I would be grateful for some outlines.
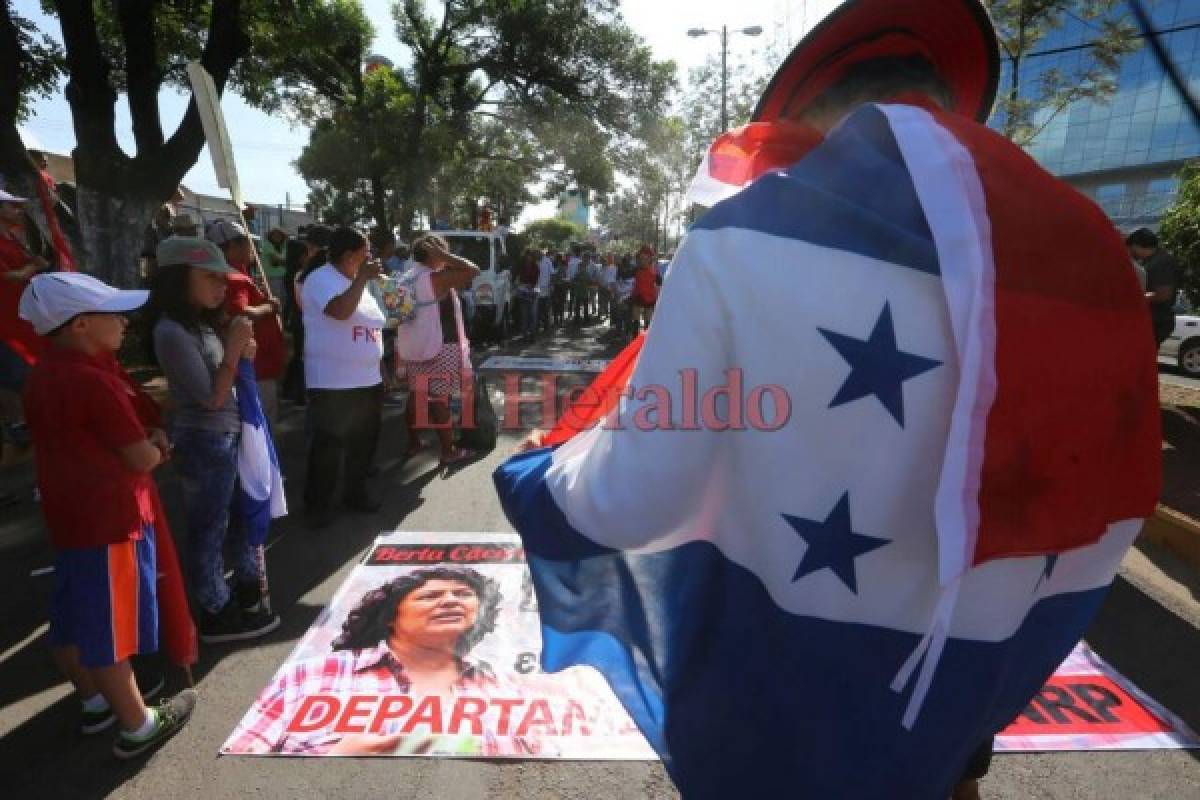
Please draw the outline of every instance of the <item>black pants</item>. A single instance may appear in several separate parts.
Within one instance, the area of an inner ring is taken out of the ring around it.
[[[1152,325],[1156,351],[1161,348],[1164,342],[1172,335],[1175,325],[1175,321],[1174,317],[1166,318],[1156,318],[1152,317]]]
[[[568,287],[560,284],[554,287],[552,293],[552,314],[554,323],[559,324],[563,322],[565,313],[567,307],[568,291]]]
[[[312,429],[308,456],[305,492],[306,511],[319,511],[329,508],[344,464],[343,496],[351,501],[361,498],[366,494],[366,479],[374,458],[381,428],[382,408],[382,384],[376,386],[351,389],[308,389],[308,412]]]
[[[571,286],[570,311],[572,318],[577,319],[586,316],[588,312],[587,303],[587,288],[583,286]]]
[[[989,773],[994,747],[994,738],[989,738],[976,749],[969,759],[960,782],[970,780],[980,780]]]
[[[304,343],[304,329],[302,324],[297,324],[289,327],[292,334],[293,353],[290,361],[287,366],[282,384],[280,388],[282,396],[299,406],[306,398],[303,357]]]

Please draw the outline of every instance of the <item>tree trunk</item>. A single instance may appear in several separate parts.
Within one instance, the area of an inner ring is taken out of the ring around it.
[[[143,244],[143,234],[155,211],[162,203],[162,198],[153,198],[128,191],[118,194],[113,194],[93,189],[81,183],[78,188],[78,215],[85,247],[89,256],[90,272],[111,285],[123,288],[136,288],[142,286],[143,280],[140,270],[140,255]]]
[[[371,200],[371,212],[377,226],[383,231],[391,231],[393,226],[389,213],[386,191],[382,177],[375,175],[370,177]]]

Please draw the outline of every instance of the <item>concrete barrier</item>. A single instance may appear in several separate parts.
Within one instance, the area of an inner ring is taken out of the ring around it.
[[[1173,552],[1195,569],[1200,570],[1200,523],[1180,513],[1160,505],[1153,516],[1147,520],[1141,534],[1142,538],[1160,544]]]

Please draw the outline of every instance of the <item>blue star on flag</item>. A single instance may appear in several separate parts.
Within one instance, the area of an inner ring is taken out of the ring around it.
[[[857,584],[854,563],[856,558],[888,544],[889,540],[877,538],[856,533],[852,529],[849,507],[848,491],[842,497],[834,508],[823,522],[782,514],[784,518],[807,544],[802,560],[793,577],[794,582],[807,575],[828,567],[853,593],[857,594]]]
[[[830,409],[873,394],[900,425],[904,427],[903,383],[939,366],[943,362],[900,351],[897,346],[890,304],[886,303],[868,339],[862,340],[821,328],[817,329],[851,367],[851,372],[831,403]]]
[[[1043,571],[1034,588],[1034,592],[1041,586],[1043,582],[1048,581],[1051,577],[1059,558],[1059,554],[1051,554],[1046,556],[1046,563]]]

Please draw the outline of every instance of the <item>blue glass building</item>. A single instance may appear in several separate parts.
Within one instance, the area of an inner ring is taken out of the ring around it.
[[[1178,191],[1177,171],[1189,160],[1200,157],[1200,128],[1195,124],[1147,44],[1125,58],[1117,76],[1118,92],[1105,102],[1082,100],[1055,114],[1044,108],[1035,119],[1035,124],[1045,124],[1028,150],[1044,167],[1095,199],[1123,231],[1146,225],[1154,228]],[[1146,0],[1156,30],[1195,94],[1200,94],[1200,0]],[[1070,75],[1088,55],[1084,46],[1098,35],[1094,24],[1068,16],[1063,27],[1047,36],[1025,60],[1020,71],[1022,93],[1035,90],[1039,73],[1056,68]],[[1002,94],[1010,85],[1012,64],[1006,63],[1001,81]]]

